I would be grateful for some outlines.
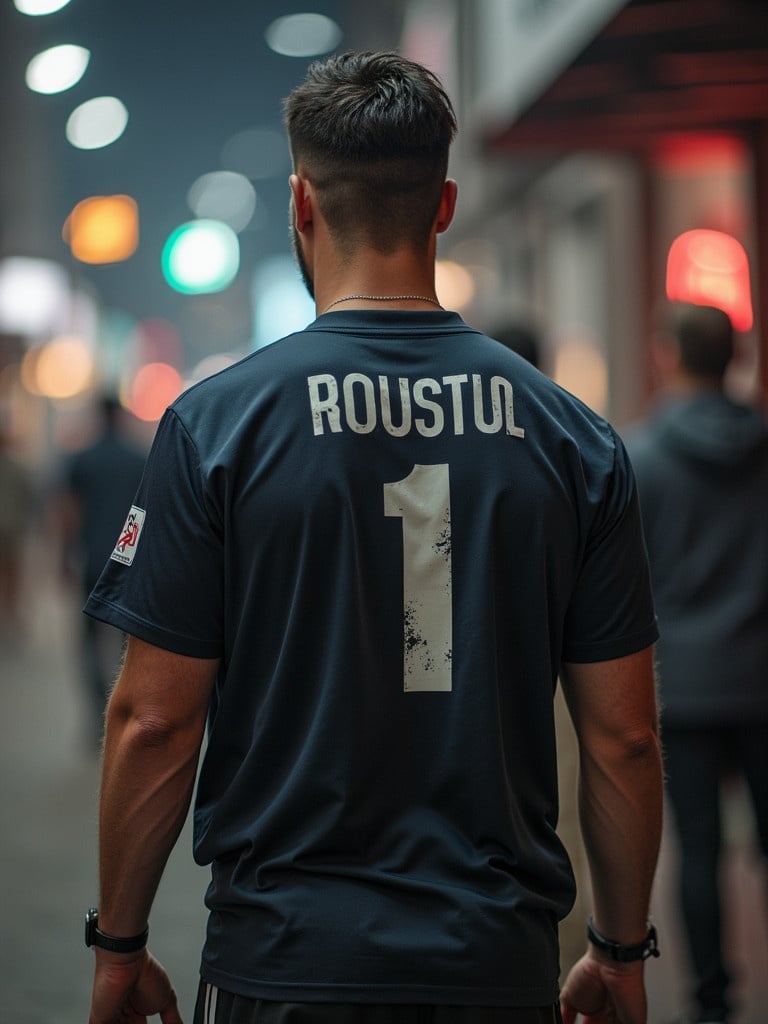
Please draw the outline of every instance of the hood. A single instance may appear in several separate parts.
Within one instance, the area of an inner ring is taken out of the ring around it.
[[[660,410],[657,421],[658,436],[662,445],[687,457],[711,464],[733,467],[750,459],[759,452],[768,450],[768,426],[764,418],[756,410],[732,400],[720,393],[714,392],[671,401]]]

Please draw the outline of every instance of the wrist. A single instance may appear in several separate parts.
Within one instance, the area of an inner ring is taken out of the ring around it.
[[[149,953],[148,948],[145,947],[135,952],[125,953],[118,953],[94,946],[93,949],[97,966],[110,969],[119,968],[132,968],[148,957]]]
[[[97,908],[90,908],[87,912],[85,918],[85,943],[87,947],[95,947],[101,950],[124,957],[131,956],[136,957],[145,950],[148,938],[148,926],[140,933],[128,936],[120,936],[99,929],[99,916]]]
[[[640,963],[651,957],[658,957],[660,954],[655,926],[650,919],[647,924],[647,933],[644,938],[635,943],[621,943],[605,936],[599,931],[590,916],[587,926],[587,935],[592,951],[597,953],[599,959],[615,964],[627,964]]]

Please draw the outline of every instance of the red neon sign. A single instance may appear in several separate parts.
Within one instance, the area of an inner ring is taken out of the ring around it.
[[[695,229],[676,237],[670,248],[667,263],[666,289],[667,297],[672,300],[716,307],[728,314],[735,330],[748,331],[753,324],[748,258],[742,245],[730,235],[713,230]]]

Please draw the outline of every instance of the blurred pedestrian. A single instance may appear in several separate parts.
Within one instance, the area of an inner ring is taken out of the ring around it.
[[[615,431],[522,359],[439,305],[434,286],[436,239],[452,222],[457,185],[445,177],[455,121],[450,101],[432,73],[396,54],[348,54],[314,64],[286,104],[295,171],[289,178],[296,255],[319,312],[314,323],[197,385],[176,401],[163,418],[132,513],[136,531],[130,553],[115,549],[86,609],[130,633],[126,661],[109,705],[100,806],[100,906],[89,915],[89,941],[97,947],[91,1024],[160,1013],[165,1024],[179,1024],[174,992],[164,971],[146,950],[148,919],[156,887],[186,815],[206,721],[210,727],[195,809],[195,854],[213,871],[196,1022],[369,1024],[429,1019],[444,1024],[552,1024],[559,1020],[557,924],[573,903],[573,874],[556,831],[557,793],[553,697],[560,666],[582,750],[583,819],[593,868],[594,912],[588,953],[572,971],[562,993],[565,1024],[581,1009],[597,1021],[646,1024],[643,960],[657,950],[647,912],[661,826],[661,777],[652,658],[656,627],[632,473]]]
[[[734,353],[734,334],[726,313],[714,308],[681,304],[672,306],[668,322],[654,349],[664,383],[663,399],[647,424],[629,435],[628,442],[636,472],[661,637],[658,649],[669,799],[676,819],[681,851],[679,886],[684,925],[696,981],[691,1022],[728,1022],[730,969],[723,951],[722,900],[719,871],[721,846],[720,785],[734,770],[744,776],[752,799],[762,854],[768,855],[768,454],[768,429],[760,413],[726,396],[723,378]]]
[[[494,330],[493,337],[511,350],[519,354],[535,367],[541,369],[541,346],[538,332],[531,326],[521,320],[504,322]]]
[[[66,548],[65,557],[74,569],[84,600],[92,589],[115,543],[141,478],[146,454],[126,433],[123,422],[125,413],[116,397],[107,394],[101,399],[97,410],[100,420],[98,434],[95,440],[69,457],[64,468],[64,491],[58,513]],[[118,671],[125,637],[122,632],[84,615],[82,642],[83,673],[88,707],[88,731],[90,740],[100,747],[103,731],[103,720],[108,696]]]
[[[17,640],[23,627],[21,606],[25,548],[35,503],[35,496],[31,473],[25,464],[14,454],[11,434],[0,428],[0,632],[4,639]]]

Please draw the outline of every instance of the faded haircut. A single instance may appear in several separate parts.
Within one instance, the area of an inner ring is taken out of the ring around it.
[[[295,168],[314,184],[322,213],[335,240],[346,245],[367,244],[386,255],[406,244],[418,250],[425,250],[439,205],[447,172],[449,148],[457,130],[455,114],[449,98],[437,77],[424,67],[395,53],[352,52],[310,64],[305,81],[291,92],[285,102],[285,119]]]

